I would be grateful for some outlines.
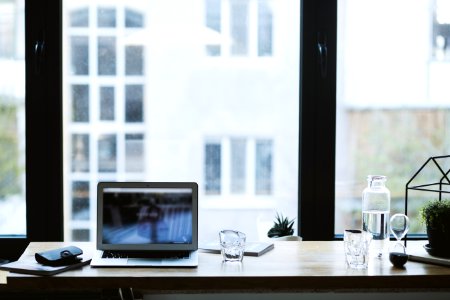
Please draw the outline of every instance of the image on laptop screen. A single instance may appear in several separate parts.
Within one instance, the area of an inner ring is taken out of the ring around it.
[[[101,183],[99,191],[99,202],[98,243],[110,249],[121,249],[114,246],[125,245],[133,245],[140,249],[158,249],[165,250],[168,248],[157,248],[163,245],[171,245],[175,247],[167,249],[195,249],[197,245],[197,203],[195,186],[181,183],[160,184],[150,183]]]

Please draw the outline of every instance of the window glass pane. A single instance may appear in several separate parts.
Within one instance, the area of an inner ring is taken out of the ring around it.
[[[126,122],[143,122],[143,86],[139,85],[127,85],[125,91],[126,94],[125,115]]]
[[[88,37],[84,36],[72,36],[71,39],[71,69],[73,75],[85,75],[89,74],[89,50]]]
[[[71,149],[72,157],[72,172],[89,172],[89,134],[73,134],[72,137],[72,151]]]
[[[126,134],[125,139],[125,158],[126,156],[125,164],[126,162],[125,171],[128,172],[143,172],[144,170],[145,162],[144,151],[143,134]]]
[[[256,144],[256,179],[255,177],[256,185],[256,194],[271,194],[272,188],[272,142],[269,140],[256,141]]]
[[[231,192],[234,193],[245,193],[246,183],[246,139],[232,139],[231,142]]]
[[[0,8],[0,134],[0,235],[26,235],[26,229],[25,176],[25,71],[24,48],[25,43],[24,34],[24,1],[0,1]]]
[[[264,0],[259,0],[258,5],[259,3],[258,10],[258,56],[268,56],[272,54],[272,29],[273,25],[271,8],[269,5],[268,1]]]
[[[135,28],[143,27],[144,22],[144,18],[142,14],[132,9],[125,9],[125,27],[130,28],[137,27]]]
[[[98,145],[98,172],[115,172],[117,167],[117,144],[116,135],[110,134],[106,135],[99,136]]]
[[[97,17],[98,27],[116,27],[116,10],[113,8],[107,8],[99,7],[97,13]]]
[[[98,59],[98,75],[115,75],[116,71],[116,37],[103,37],[98,37],[98,51],[97,55]]]
[[[88,27],[89,23],[89,12],[88,8],[81,8],[79,9],[73,10],[70,14],[70,26],[75,27]]]
[[[72,120],[75,122],[89,122],[89,85],[72,85],[72,99],[73,103],[72,110]]]
[[[435,5],[442,1],[408,1],[396,0],[387,2],[372,0],[343,0],[339,2],[338,41],[336,163],[336,233],[342,233],[345,228],[356,228],[361,226],[361,193],[367,184],[366,177],[370,174],[387,175],[387,185],[391,192],[391,214],[404,212],[405,185],[424,162],[431,156],[445,155],[449,152],[450,92],[448,85],[450,66],[448,62],[448,46],[443,42],[447,24],[443,15],[448,15],[449,9]],[[425,201],[439,196],[432,193],[417,192],[409,194],[408,212],[411,222],[410,233],[425,233],[418,214]],[[428,182],[437,180],[430,175]]]
[[[144,60],[143,53],[143,47],[141,46],[126,46],[125,49],[125,74],[128,75],[143,75]]]
[[[114,120],[115,113],[115,102],[114,87],[101,87],[100,90],[100,120],[104,120],[106,121],[110,120]]]
[[[205,192],[208,194],[219,194],[221,190],[221,148],[220,144],[206,144],[205,147]]]
[[[230,0],[230,16],[230,28],[232,41],[231,48],[231,53],[234,55],[246,55],[248,51],[248,21],[248,2],[239,0]]]
[[[89,220],[89,182],[81,181],[77,181],[72,183],[72,220]]]
[[[219,32],[221,31],[221,0],[205,0],[206,22],[206,26],[211,29],[216,31]]]
[[[199,236],[201,240],[216,240],[220,228],[235,228],[244,231],[250,240],[265,239],[277,211],[291,218],[296,218],[298,198],[299,91],[300,23],[300,0],[264,0],[271,15],[271,22],[260,22],[259,0],[199,0],[143,1],[139,0],[115,1],[100,0],[94,1],[64,0],[63,18],[68,18],[73,11],[88,7],[92,22],[85,28],[64,28],[63,56],[70,52],[70,41],[73,36],[87,36],[91,55],[88,59],[91,73],[74,75],[69,60],[63,69],[64,99],[64,139],[65,163],[68,167],[65,176],[65,206],[68,212],[73,207],[71,195],[72,182],[89,182],[90,201],[96,201],[95,187],[98,181],[114,180],[138,181],[196,181],[199,186]],[[65,239],[95,239],[95,203],[89,202],[89,220],[73,220],[71,214],[66,214]],[[72,115],[72,86],[88,85],[87,121],[75,121]],[[271,29],[273,38],[269,48],[279,50],[260,58],[259,26]],[[99,27],[97,12],[102,8],[115,9],[116,19],[115,29]],[[88,153],[84,152],[72,145],[73,134],[89,135]],[[81,157],[80,153],[89,158],[89,171],[78,171],[70,167],[74,157]]]

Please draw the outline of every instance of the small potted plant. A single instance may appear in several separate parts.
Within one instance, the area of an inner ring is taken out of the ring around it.
[[[290,220],[286,217],[285,216],[284,218],[282,214],[277,213],[276,216],[273,227],[267,233],[268,237],[273,238],[277,238],[287,236],[292,236],[294,232],[293,226],[294,224],[294,219]]]
[[[450,256],[450,200],[434,200],[429,202],[421,209],[420,214],[424,223],[426,224],[426,228],[429,241],[429,254],[441,256]]]

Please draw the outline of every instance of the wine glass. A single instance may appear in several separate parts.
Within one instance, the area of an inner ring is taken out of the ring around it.
[[[394,245],[390,249],[389,254],[390,260],[394,266],[398,267],[402,267],[406,262],[408,258],[405,247],[401,242],[401,240],[407,233],[409,229],[409,218],[404,214],[399,213],[393,215],[390,220],[390,228],[392,233],[397,240]]]

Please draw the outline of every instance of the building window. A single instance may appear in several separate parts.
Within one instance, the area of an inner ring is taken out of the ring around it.
[[[205,146],[205,194],[220,194],[221,190],[221,145],[217,143],[207,143]]]
[[[433,15],[433,38],[434,58],[438,60],[450,60],[450,2],[447,0],[435,0]]]
[[[88,27],[89,25],[89,9],[85,7],[79,9],[73,10],[70,14],[70,26],[73,27]]]
[[[107,121],[112,121],[114,120],[115,112],[115,94],[114,96],[115,91],[114,87],[110,86],[106,87],[100,87],[100,120]]]
[[[144,18],[142,14],[132,9],[125,9],[125,27],[128,28],[142,28],[144,25]]]
[[[72,220],[89,220],[89,205],[90,207],[89,198],[89,182],[85,181],[77,181],[72,183]]]
[[[125,134],[125,172],[142,172],[145,170],[144,141],[144,134]]]
[[[126,46],[125,49],[125,74],[128,75],[143,75],[144,61],[144,50],[142,46]]]
[[[211,56],[272,56],[273,54],[273,13],[272,8],[273,4],[271,0],[205,0],[205,26],[211,31],[209,34],[211,41],[206,43],[206,55]]]
[[[112,28],[116,27],[116,9],[114,8],[107,8],[99,7],[97,11],[97,24],[99,28]]]
[[[72,122],[89,122],[89,85],[72,85],[72,104],[73,102],[72,111]]]
[[[272,56],[273,34],[273,15],[270,7],[268,1],[260,0],[262,1],[258,1],[258,56]]]
[[[98,61],[98,75],[116,75],[116,38],[109,36],[102,36],[98,38],[98,51],[97,55]]]
[[[246,166],[247,162],[246,155],[247,147],[245,139],[236,139],[231,139],[231,176],[230,180],[231,184],[231,193],[236,194],[241,194],[245,192],[246,188]]]
[[[125,94],[126,100],[125,109],[125,122],[143,122],[143,85],[127,85],[125,88]]]
[[[90,168],[89,161],[89,134],[72,134],[72,147],[71,151],[72,155],[72,172],[89,172]]]
[[[231,55],[235,56],[246,55],[248,54],[248,44],[249,34],[248,32],[249,28],[248,20],[249,18],[248,13],[249,15],[248,9],[249,9],[247,1],[234,0],[230,0],[230,30],[232,42],[231,43]]]
[[[117,139],[115,134],[106,134],[100,136],[98,142],[98,172],[116,172],[117,168]]]
[[[273,182],[273,173],[272,169],[273,161],[273,149],[272,140],[268,139],[236,138],[223,138],[220,143],[207,143],[205,146],[205,180],[206,184],[205,188],[207,194],[254,195],[268,195],[272,194]]]
[[[272,158],[273,152],[272,141],[268,140],[257,140],[256,143],[256,150],[255,161],[256,159],[255,168],[255,193],[260,195],[263,194],[271,194],[272,190]]]
[[[89,45],[87,36],[73,36],[70,38],[71,44],[71,69],[73,75],[89,75]]]

